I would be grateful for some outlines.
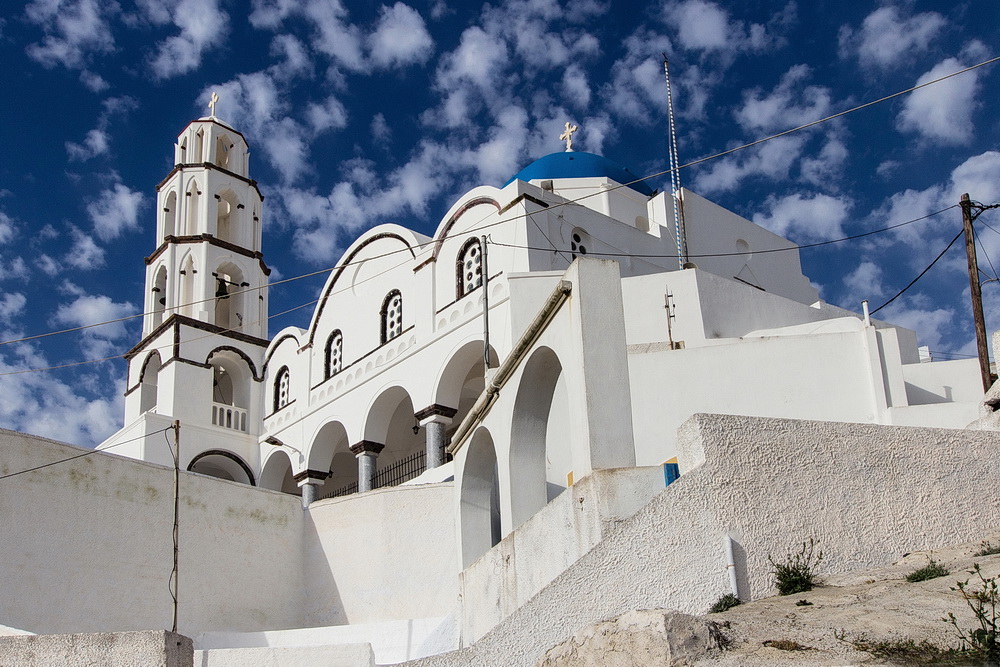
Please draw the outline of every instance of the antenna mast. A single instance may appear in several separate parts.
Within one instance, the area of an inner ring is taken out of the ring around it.
[[[679,163],[671,88],[667,55],[663,53],[663,60],[667,93],[669,137],[668,147],[671,181],[672,197],[679,268],[683,269],[687,259],[687,246],[679,170]]]

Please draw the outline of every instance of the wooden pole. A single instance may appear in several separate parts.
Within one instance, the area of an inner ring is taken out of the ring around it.
[[[174,463],[173,514],[173,546],[172,595],[173,599],[172,618],[172,632],[177,633],[178,629],[179,561],[178,523],[179,505],[179,485],[180,439],[179,435],[180,429],[180,420],[175,420],[173,426],[175,437],[173,452]]]
[[[992,376],[990,371],[986,329],[983,311],[981,287],[980,283],[973,228],[972,204],[968,192],[961,196],[961,205],[965,238],[972,306],[978,354],[984,391],[988,391],[992,384]]]

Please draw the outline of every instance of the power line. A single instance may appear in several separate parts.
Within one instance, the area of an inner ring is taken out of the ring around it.
[[[958,206],[953,205],[926,215],[882,228],[835,239],[783,248],[775,248],[753,251],[754,254],[766,254],[780,252],[795,251],[829,245],[857,239],[890,231],[940,214]],[[588,251],[586,255],[618,257],[626,257],[652,259],[657,258],[668,259],[677,258],[679,255],[669,254],[645,254],[625,252],[594,252]],[[554,247],[550,248],[513,244],[490,241],[492,245],[521,249],[545,251],[561,252]],[[688,254],[687,257],[694,258],[704,258],[738,256],[746,255],[746,251],[738,252]]]
[[[723,157],[790,134],[804,130],[866,108],[895,98],[987,65],[1000,61],[998,56],[921,84],[882,97],[805,124],[686,163],[675,168],[670,168],[634,180],[627,183],[617,184],[605,190],[581,196],[575,199],[553,204],[550,208],[556,208],[573,204],[609,191],[629,186]],[[436,243],[438,239],[431,239],[426,242],[353,262],[342,264],[244,290],[234,292],[233,295],[265,289],[278,285],[330,272],[338,268],[344,268],[403,252],[412,251],[413,247],[420,248]],[[151,311],[105,321],[0,342],[0,346],[58,335],[130,320],[149,315]],[[528,214],[519,214],[515,216],[470,229],[469,232],[476,232],[525,217]],[[214,297],[176,306],[178,308],[213,301]],[[799,248],[814,247],[816,245],[806,245]],[[58,368],[67,367],[80,364],[69,364]],[[118,357],[111,357],[103,360],[113,359]]]
[[[95,453],[104,452],[110,449],[154,435],[171,430],[174,427],[167,427],[167,428],[124,441],[99,449],[96,448],[71,457],[69,457],[37,466],[24,470],[0,476],[1,480],[35,471],[91,455]]]
[[[930,264],[904,288],[891,298],[880,306],[869,312],[873,315],[894,301],[901,296],[911,287],[937,263],[959,238],[964,235],[964,229],[958,233]]]

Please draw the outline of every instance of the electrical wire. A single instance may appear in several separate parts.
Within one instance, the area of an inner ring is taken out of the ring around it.
[[[550,208],[554,208],[574,204],[599,194],[669,174],[675,170],[688,168],[744,150],[793,133],[798,132],[929,86],[987,65],[1000,61],[998,56],[929,81],[856,106],[811,122],[686,163],[682,165],[645,176],[626,183],[617,184],[605,190],[554,204]],[[426,242],[353,262],[338,265],[241,291],[232,293],[237,294],[249,291],[257,291],[278,285],[299,280],[396,254],[436,243],[438,239],[431,239]],[[64,334],[147,316],[151,311],[114,319],[0,342],[0,346]],[[502,219],[492,223],[472,228],[469,232],[475,232],[522,218],[528,214],[519,214],[513,217]],[[44,370],[50,370],[109,360],[119,357],[110,357],[105,359],[63,365]],[[193,305],[215,300],[210,298],[183,305]],[[816,247],[814,245],[799,247]]]
[[[959,238],[964,234],[964,230],[961,230],[926,268],[908,284],[894,296],[877,308],[869,312],[873,315],[890,304],[905,293],[911,287],[937,263]]]
[[[1,480],[35,471],[98,453],[154,435],[171,430],[172,426],[160,431],[157,431],[111,445],[100,449],[96,448],[74,456],[47,463],[17,472],[0,475]]]
[[[882,228],[835,239],[783,248],[773,248],[753,251],[754,254],[766,254],[780,252],[795,251],[829,245],[857,239],[886,232],[927,219],[958,207],[956,204],[920,217],[909,220]],[[585,254],[596,256],[627,257],[646,259],[662,258],[667,259],[677,258],[679,255],[669,254],[646,254],[622,252],[589,252]],[[686,256],[692,258],[703,258],[737,256],[747,255],[745,251],[739,252],[688,254]],[[554,248],[548,248],[504,243],[490,241],[492,245],[521,249],[560,252]]]

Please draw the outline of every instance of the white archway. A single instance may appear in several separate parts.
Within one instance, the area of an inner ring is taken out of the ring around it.
[[[460,503],[461,553],[463,569],[469,566],[499,542],[502,538],[499,480],[496,452],[492,437],[487,429],[481,427],[475,433],[469,443],[461,476]]]

